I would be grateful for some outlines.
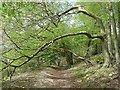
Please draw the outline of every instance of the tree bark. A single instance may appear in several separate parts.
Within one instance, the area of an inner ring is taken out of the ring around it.
[[[65,50],[66,54],[66,59],[68,66],[74,65],[73,64],[73,56],[72,52],[66,51]]]
[[[118,38],[117,34],[116,23],[114,15],[113,6],[112,7],[113,3],[109,3],[110,16],[111,20],[111,25],[113,32],[114,44],[115,50],[115,54],[116,64],[118,65],[120,61],[119,49],[118,42]]]
[[[108,42],[104,40],[102,43],[102,47],[104,56],[104,60],[103,69],[105,67],[109,67],[111,61],[110,56],[110,54],[107,47],[106,42]]]
[[[118,3],[118,24],[119,36],[118,38],[120,38],[120,13],[119,15],[120,11],[120,0]],[[119,61],[118,68],[118,76],[119,76],[118,80],[119,86],[119,90],[120,90],[120,63]],[[120,39],[118,45],[119,43],[119,52],[120,50]],[[120,52],[119,53],[120,55]]]
[[[101,36],[90,36],[92,35],[86,32],[80,32],[72,34],[68,34],[61,36],[58,37],[53,39],[53,40],[50,41],[45,43],[45,44],[37,49],[35,53],[34,53],[30,56],[26,56],[27,60],[21,64],[16,66],[17,65],[11,65],[10,63],[10,66],[15,67],[20,67],[27,63],[28,62],[38,54],[38,53],[43,51],[53,43],[58,40],[69,36],[81,35],[85,35],[89,38],[91,39],[96,38],[100,38],[102,42],[103,51],[105,62],[107,62],[105,61],[110,62],[110,55],[108,51],[108,48],[106,44],[106,38],[105,29],[101,19],[97,16],[93,15],[95,14],[90,13],[87,11],[83,9],[82,9],[78,6],[74,7],[73,7],[58,15],[58,17],[62,16],[66,14],[70,11],[75,9],[78,10],[74,12],[77,13],[82,13],[90,17],[91,17],[96,20],[99,25]],[[15,43],[14,42],[13,40],[13,43],[14,44],[17,44]],[[108,63],[106,64],[109,65]],[[21,49],[20,47],[19,49]]]
[[[66,58],[67,65],[69,68],[72,64],[73,66],[73,54],[70,50],[69,45],[66,45],[63,41],[62,46],[59,46],[63,49],[64,53],[64,54]]]
[[[64,15],[70,11],[76,9],[77,9],[79,10],[75,12],[79,13],[82,13],[96,20],[99,26],[101,35],[106,35],[105,30],[105,28],[101,19],[97,16],[83,9],[79,6],[75,6],[77,7],[73,7],[67,10],[59,15],[60,16]],[[104,57],[105,62],[104,63],[103,67],[108,67],[109,66],[111,61],[110,54],[108,50],[108,47],[106,43],[107,43],[107,40],[105,36],[104,39],[102,41],[102,46]]]
[[[96,36],[93,36],[85,31],[82,31],[80,32],[67,34],[60,36],[57,37],[48,42],[47,42],[37,49],[35,53],[34,53],[30,56],[21,56],[15,59],[14,58],[10,60],[13,60],[13,62],[9,63],[8,63],[4,61],[2,61],[4,64],[9,65],[7,66],[2,68],[2,70],[5,69],[9,66],[13,67],[17,68],[22,66],[27,63],[33,58],[39,54],[37,53],[39,53],[43,51],[49,47],[50,45],[59,40],[63,38],[72,36],[81,35],[86,35],[88,38],[93,39],[97,38],[101,40],[103,40],[104,36],[98,36],[100,35]],[[23,57],[26,57],[28,59],[21,64],[17,65],[13,65],[13,63],[15,61]],[[0,71],[1,71],[1,70],[0,69]]]
[[[89,48],[91,44],[91,40],[92,42],[91,38],[88,43],[88,46],[87,51],[85,55],[85,57],[89,57]]]
[[[108,48],[111,58],[112,59],[114,59],[112,47],[112,33],[111,20],[110,15],[111,11],[109,9],[110,9],[108,4]]]

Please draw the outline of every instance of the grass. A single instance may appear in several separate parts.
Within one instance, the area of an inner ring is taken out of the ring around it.
[[[118,73],[117,68],[116,66],[112,66],[108,68],[100,68],[101,66],[102,65],[98,63],[95,61],[99,61],[95,59],[99,59],[97,58],[101,56],[96,57],[98,56],[94,57],[93,57],[91,61],[92,62],[94,66],[88,67],[85,66],[87,65],[83,62],[82,62],[77,65],[76,65],[69,69],[69,70],[73,76],[75,76],[78,81],[79,81],[81,86],[83,87],[81,88],[117,88],[118,90]]]
[[[100,56],[97,56],[90,58],[91,63],[92,61],[93,66],[87,67],[89,66],[86,66],[85,62],[80,62],[79,64],[75,64],[75,65],[68,69],[67,69],[70,73],[71,71],[72,76],[75,77],[78,82],[79,83],[75,86],[80,86],[82,88],[114,88],[118,89],[118,73],[117,68],[114,64],[114,66],[110,66],[109,68],[101,68],[103,60],[102,55],[98,55]],[[15,75],[14,77],[13,75],[13,81],[8,81],[2,86],[5,87],[18,87],[22,88],[24,87],[28,87],[32,86],[33,83],[36,83],[36,80],[43,79],[44,75],[44,74],[41,73],[42,70],[46,72],[45,66],[40,65],[39,67],[30,69],[25,69],[27,70],[26,73],[21,73],[20,71],[20,73]],[[50,84],[48,85],[48,83],[42,81],[43,85],[41,84],[42,86],[46,85],[45,86],[49,86]],[[38,84],[39,85],[40,85],[39,81]]]

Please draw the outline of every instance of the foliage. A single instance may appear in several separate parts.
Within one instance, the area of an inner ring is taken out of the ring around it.
[[[60,16],[61,13],[67,10],[75,5],[79,5],[86,10],[100,17],[104,25],[106,30],[105,31],[107,34],[108,30],[108,22],[107,24],[108,15],[107,2],[103,3],[99,3],[93,2],[95,3],[83,2],[73,2],[75,3],[70,2],[62,3],[64,2],[54,2],[3,2],[0,14],[1,12],[2,18],[3,40],[2,44],[3,50],[2,57],[3,55],[2,62],[3,66],[0,66],[2,68],[7,70],[8,66],[9,67],[15,66],[13,68],[19,67],[19,69],[17,68],[16,72],[24,72],[27,66],[30,69],[36,69],[38,64],[38,66],[43,65],[56,65],[56,60],[57,60],[56,56],[58,56],[61,58],[62,62],[66,63],[65,61],[66,55],[65,51],[66,49],[79,55],[80,56],[85,57],[88,49],[88,53],[89,57],[90,57],[97,54],[103,54],[102,49],[102,45],[101,40],[97,39],[93,39],[90,45],[89,47],[88,45],[90,39],[92,39],[85,36],[86,35],[82,35],[67,37],[63,38],[56,41],[49,45],[49,41],[50,41],[57,37],[71,33],[77,33],[75,32],[85,31],[91,34],[92,35],[101,35],[100,32],[98,23],[92,18],[81,13],[77,14],[78,13],[74,12],[78,10],[72,10],[66,14],[62,16]],[[101,55],[95,59],[98,64],[104,63],[103,58]],[[40,49],[40,48],[46,44],[46,48]],[[37,58],[39,57],[41,61],[37,63]],[[113,8],[115,8],[115,12],[117,11],[116,7]],[[39,48],[41,51],[42,52],[39,52]],[[113,5],[117,6],[116,4]]]

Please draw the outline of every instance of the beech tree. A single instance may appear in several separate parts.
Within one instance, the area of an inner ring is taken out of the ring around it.
[[[87,10],[81,6],[76,4],[74,7],[72,3],[66,3],[66,4],[54,2],[41,2],[37,3],[29,2],[9,2],[5,3],[5,1],[2,5],[2,18],[3,22],[2,26],[3,34],[3,42],[2,44],[3,48],[2,57],[3,55],[2,61],[3,65],[1,71],[12,67],[12,71],[11,76],[15,71],[16,69],[21,67],[31,62],[35,62],[36,58],[43,58],[40,60],[45,61],[50,61],[54,62],[56,60],[46,60],[45,58],[53,57],[57,54],[64,53],[63,57],[64,56],[69,67],[70,66],[74,64],[73,57],[73,56],[77,56],[77,58],[89,63],[91,62],[87,59],[86,60],[90,47],[91,49],[91,42],[94,40],[99,39],[102,46],[102,52],[104,56],[104,62],[103,67],[108,67],[111,63],[111,57],[114,57],[113,52],[112,46],[112,42],[114,41],[115,51],[115,56],[116,62],[119,62],[119,53],[117,29],[113,8],[111,3],[108,3],[108,13],[105,13],[105,16],[107,16],[109,28],[108,33],[107,32],[105,24],[106,17],[101,16],[97,15],[89,10]],[[93,29],[92,25],[96,25],[93,31],[90,30]],[[113,31],[113,35],[114,39],[112,41],[112,29]],[[95,4],[89,4],[88,7],[90,7]],[[95,47],[97,51],[98,50],[97,45],[96,43]],[[100,14],[101,14],[100,11],[96,11]],[[85,17],[81,19],[80,20],[81,17]],[[82,51],[83,55],[80,53]],[[82,48],[83,46],[84,50]],[[76,16],[79,15],[81,16]]]
[[[118,65],[120,58],[119,53],[118,40],[118,36],[117,31],[116,27],[117,29],[115,17],[114,16],[113,3],[110,3],[110,10],[109,8],[110,12],[111,22],[111,24],[112,22],[111,27],[113,30],[114,43],[115,51],[115,56],[116,62]]]

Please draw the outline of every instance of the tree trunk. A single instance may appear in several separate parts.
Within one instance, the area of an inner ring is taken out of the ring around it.
[[[74,65],[73,64],[73,56],[72,52],[66,51],[65,50],[66,54],[66,59],[68,66]]]
[[[98,54],[98,46],[96,42],[95,47],[95,54],[94,52],[95,55]]]
[[[118,68],[118,73],[119,79],[118,77],[119,86],[119,90],[120,90],[120,63],[119,61]],[[120,14],[118,14],[118,24],[119,36],[118,38],[120,38]],[[120,0],[118,3],[118,13],[120,13]],[[119,52],[120,50],[120,39],[118,45],[119,43]],[[119,53],[120,55],[120,52]]]
[[[114,58],[112,50],[112,37],[111,32],[112,34],[111,29],[111,18],[109,17],[110,15],[110,11],[108,9],[108,48],[110,55],[112,59]]]
[[[112,7],[113,3],[109,3],[110,16],[111,20],[111,25],[113,32],[114,45],[115,49],[115,54],[116,64],[118,65],[120,61],[119,51],[118,40],[117,34],[116,23],[114,15],[113,6]]]
[[[111,60],[109,50],[108,52],[107,40],[106,36],[104,36],[104,40],[102,40],[101,44],[102,42],[102,49],[104,56],[104,60],[103,69],[105,67],[109,67]],[[98,21],[100,29],[100,33],[103,34],[105,33],[105,28],[103,24],[101,19],[96,20]]]
[[[92,40],[90,39],[88,43],[87,51],[85,55],[85,57],[89,57],[89,50],[91,43]]]
[[[110,54],[107,47],[106,43],[105,39],[103,42],[102,40],[102,45],[104,57],[105,62],[104,60],[103,69],[105,67],[109,67],[111,61],[110,56]]]
[[[105,67],[109,67],[109,66],[111,62],[110,53],[109,54],[107,43],[107,39],[105,35],[103,40],[101,40],[102,45],[102,49],[104,56],[104,60],[103,69]],[[105,28],[101,20],[98,20],[98,23],[100,23],[100,33],[103,34],[105,33]]]

